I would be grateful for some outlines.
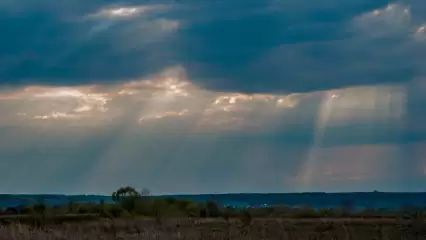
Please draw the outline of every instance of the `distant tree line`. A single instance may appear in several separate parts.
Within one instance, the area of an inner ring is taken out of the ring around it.
[[[309,207],[304,207],[294,208],[283,206],[271,206],[259,208],[239,208],[227,206],[223,206],[212,200],[204,202],[198,202],[187,199],[181,199],[170,197],[155,197],[150,195],[150,191],[146,189],[139,191],[132,187],[126,186],[118,189],[111,195],[113,202],[109,204],[102,200],[98,203],[85,203],[69,202],[67,205],[47,206],[42,199],[36,204],[29,206],[22,206],[15,208],[8,208],[0,211],[0,221],[12,221],[16,220],[33,222],[37,224],[49,221],[61,222],[66,221],[81,221],[102,218],[107,218],[111,219],[118,218],[154,218],[160,223],[162,218],[171,217],[208,218],[221,218],[227,221],[231,219],[239,219],[245,224],[250,224],[253,218],[269,217],[292,218],[322,218],[345,217],[382,218],[409,217],[422,215],[424,211],[421,209],[417,209],[394,211],[389,211],[373,209],[358,211],[353,210],[352,204],[348,202],[340,208],[330,209],[321,209],[317,210]]]

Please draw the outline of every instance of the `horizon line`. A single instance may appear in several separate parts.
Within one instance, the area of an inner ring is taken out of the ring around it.
[[[150,196],[158,197],[177,196],[196,196],[217,195],[215,196],[222,195],[261,195],[284,194],[288,195],[293,194],[351,194],[369,194],[373,193],[394,194],[426,194],[426,191],[382,191],[374,190],[372,191],[356,191],[352,192],[348,191],[340,192],[319,192],[314,191],[308,192],[239,192],[217,193],[176,193],[154,194],[150,194]],[[86,193],[78,194],[72,193],[74,194],[58,193],[0,193],[0,197],[3,196],[24,195],[25,196],[37,195],[41,196],[45,195],[68,196],[91,196],[110,197],[111,194],[107,194]]]

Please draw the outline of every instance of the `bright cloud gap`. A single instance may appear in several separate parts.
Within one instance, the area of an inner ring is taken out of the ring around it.
[[[99,11],[88,16],[90,17],[101,18],[113,18],[111,19],[118,18],[116,19],[123,18],[128,18],[137,16],[143,14],[152,12],[157,10],[164,9],[168,6],[165,5],[150,5],[146,6],[129,6],[113,7],[100,9]]]
[[[165,70],[149,79],[138,79],[111,86],[101,86],[95,85],[87,86],[65,87],[31,86],[0,94],[0,105],[5,102],[14,101],[21,104],[10,116],[27,122],[38,121],[59,121],[76,122],[81,124],[106,123],[117,121],[130,114],[135,118],[132,122],[140,125],[144,125],[167,119],[196,118],[196,127],[203,129],[235,129],[262,128],[279,123],[279,119],[289,111],[296,111],[300,103],[319,96],[326,96],[333,111],[330,120],[335,124],[374,116],[382,119],[401,118],[403,111],[401,91],[394,93],[393,87],[369,87],[342,89],[300,94],[259,94],[227,93],[208,91],[197,86],[188,79],[184,68],[177,66]],[[136,112],[127,113],[125,109],[135,109]],[[389,109],[390,103],[399,108]],[[378,108],[383,108],[380,114],[376,113]]]

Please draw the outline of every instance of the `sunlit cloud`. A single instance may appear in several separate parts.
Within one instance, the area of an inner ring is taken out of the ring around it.
[[[319,114],[319,127],[336,126],[365,121],[398,121],[403,117],[405,96],[401,86],[360,87],[299,94],[252,94],[215,92],[203,89],[197,86],[188,79],[185,69],[180,66],[168,68],[148,79],[137,79],[118,84],[106,86],[97,85],[68,87],[29,86],[0,94],[0,103],[20,102],[12,115],[22,119],[82,121],[88,123],[101,122],[110,123],[134,114],[125,109],[133,109],[137,111],[133,123],[143,124],[173,118],[197,118],[197,129],[251,129],[255,127],[259,129],[270,129],[273,123],[278,123],[280,118],[291,115],[288,111],[304,111],[298,107],[301,101],[307,103],[316,96],[323,96],[323,107]],[[287,120],[286,124],[293,124],[295,120]]]
[[[424,34],[426,31],[426,24],[425,24],[421,26],[416,30],[416,34]]]
[[[135,17],[139,15],[152,12],[158,10],[164,9],[168,6],[164,5],[149,5],[145,6],[129,6],[113,7],[100,9],[99,11],[90,15],[89,16],[89,17],[96,18],[123,19],[128,18]]]
[[[48,115],[39,116],[35,116],[32,118],[37,119],[56,119],[60,118],[65,119],[77,119],[80,117],[76,115],[67,114],[67,113],[56,112],[52,112],[52,113]]]
[[[385,7],[381,9],[377,9],[367,13],[365,13],[355,18],[354,24],[361,29],[370,31],[371,36],[379,36],[386,33],[389,33],[395,30],[409,30],[405,28],[410,27],[411,19],[411,12],[410,7],[406,5],[396,4],[390,4]]]
[[[182,116],[188,114],[189,111],[187,109],[183,109],[183,110],[176,112],[166,112],[160,113],[156,115],[150,115],[144,116],[138,120],[141,124],[142,122],[152,120],[165,118],[170,117],[175,117]]]
[[[25,119],[29,118],[42,120],[51,119],[69,119],[77,119],[88,118],[90,122],[96,118],[96,113],[104,113],[108,110],[106,106],[111,99],[107,96],[109,94],[94,91],[92,86],[70,87],[50,87],[31,86],[21,89],[15,90],[10,93],[3,93],[0,98],[4,100],[3,104],[10,104],[19,103],[18,106],[20,112],[17,116]]]
[[[370,37],[382,37],[387,34],[403,34],[412,35],[415,40],[425,40],[425,35],[426,29],[425,25],[416,26],[415,22],[412,19],[411,5],[405,5],[396,3],[392,3],[383,8],[374,10],[370,12],[363,14],[359,16],[354,19],[354,24],[357,28],[367,32]]]
[[[71,111],[78,112],[86,112],[92,110],[96,110],[102,112],[108,111],[105,106],[110,99],[103,93],[85,93],[80,90],[76,89],[63,89],[59,88],[53,90],[35,94],[32,99],[49,99],[54,101],[57,100],[59,101],[64,99],[68,99],[76,101],[78,105]]]
[[[224,93],[205,90],[195,85],[188,79],[184,68],[179,66],[166,69],[149,79],[142,79],[130,80],[121,84],[106,86],[98,86],[94,85],[88,86],[64,87],[30,86],[8,92],[3,92],[0,96],[0,104],[5,101],[23,102],[16,110],[15,116],[25,119],[48,120],[70,120],[90,122],[97,122],[111,116],[118,116],[117,121],[126,116],[125,109],[129,106],[139,105],[140,117],[133,121],[142,124],[176,117],[195,116],[199,118],[199,127],[206,128],[211,127],[227,129],[226,125],[250,126],[254,124],[259,126],[263,124],[251,116],[258,111],[265,111],[266,117],[273,118],[279,112],[296,107],[300,96],[296,94],[282,95],[262,94]]]
[[[90,39],[99,33],[112,31],[117,36],[124,35],[132,36],[131,38],[121,37],[114,39],[113,45],[118,44],[117,50],[121,52],[123,48],[134,49],[143,46],[148,43],[152,43],[176,31],[182,26],[182,22],[180,20],[165,18],[167,17],[155,17],[151,15],[168,9],[169,5],[153,4],[150,5],[136,6],[118,6],[103,8],[94,13],[90,14],[82,20],[84,24],[89,24],[91,28],[86,38]]]
[[[415,33],[414,34],[414,38],[419,41],[425,41],[426,39],[426,24],[424,24],[422,25],[416,29]]]

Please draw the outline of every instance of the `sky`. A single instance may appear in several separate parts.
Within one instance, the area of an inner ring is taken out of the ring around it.
[[[0,52],[0,193],[15,193],[109,194],[120,186],[131,185],[138,189],[149,188],[153,194],[268,192],[308,192],[389,191],[426,191],[426,112],[426,2],[422,0],[388,1],[384,0],[320,1],[296,0],[216,0],[202,1],[188,0],[126,1],[96,0],[87,2],[68,0],[57,1],[49,0],[2,0],[0,4],[0,23],[2,27]]]

